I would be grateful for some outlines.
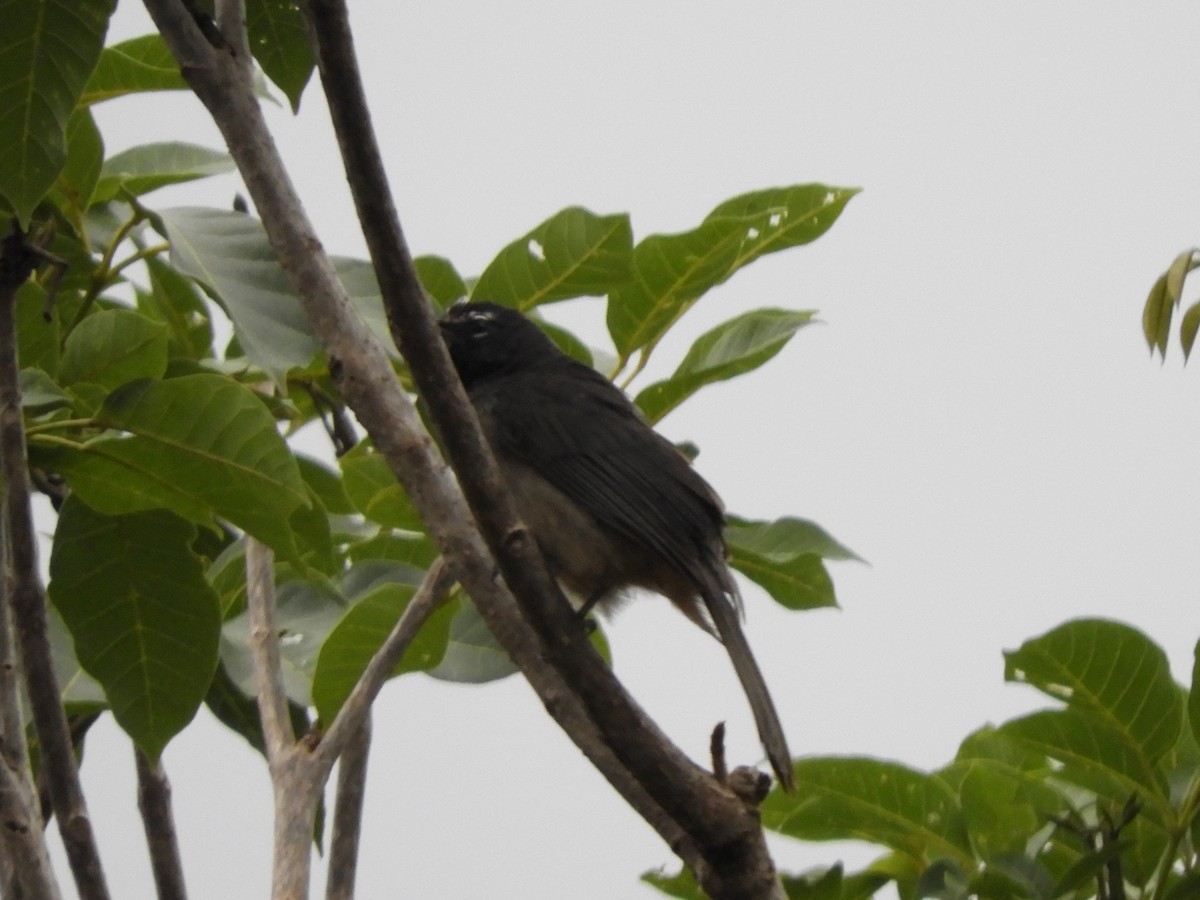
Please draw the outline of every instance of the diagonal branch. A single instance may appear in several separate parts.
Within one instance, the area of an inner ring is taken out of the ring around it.
[[[161,762],[153,763],[135,746],[134,751],[138,784],[137,799],[148,847],[158,900],[186,900],[187,896],[179,847],[172,809],[170,784]]]

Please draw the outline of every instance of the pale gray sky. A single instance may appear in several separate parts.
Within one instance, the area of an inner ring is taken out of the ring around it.
[[[1187,681],[1198,628],[1200,371],[1183,369],[1176,344],[1164,366],[1149,358],[1140,334],[1140,307],[1151,284],[1178,251],[1200,241],[1199,6],[1192,2],[688,3],[678,0],[581,3],[352,3],[368,89],[410,244],[477,274],[501,246],[565,205],[632,214],[636,235],[691,228],[717,202],[747,190],[815,180],[865,188],[819,242],[760,261],[708,297],[659,350],[646,382],[669,371],[701,330],[756,305],[819,309],[826,325],[801,332],[781,357],[748,378],[706,390],[663,424],[667,434],[701,445],[700,467],[737,513],[761,519],[791,513],[816,520],[872,563],[832,567],[843,610],[790,615],[747,586],[748,629],[798,754],[869,754],[932,769],[949,760],[968,731],[1042,705],[1031,689],[1004,685],[1001,653],[1073,616],[1102,615],[1137,624],[1168,650],[1177,679]],[[673,858],[558,731],[521,680],[472,689],[409,676],[388,686],[378,707],[360,880],[362,898],[652,897],[636,876]],[[265,897],[269,878],[270,793],[262,760],[203,714],[165,753],[193,897]],[[752,723],[722,649],[655,598],[630,606],[609,628],[618,674],[673,738],[703,761],[712,724],[727,719],[732,760],[760,759]],[[127,743],[107,720],[90,739],[84,773],[116,897],[151,897]],[[297,120],[281,108],[270,119],[327,248],[363,255],[319,91],[311,86]],[[106,103],[99,118],[110,151],[161,139],[220,144],[194,98],[170,95]],[[784,869],[874,856],[861,848],[774,842]],[[150,197],[153,205],[228,205],[237,182],[229,177]],[[594,299],[547,310],[601,344],[601,302]],[[124,0],[113,38],[149,30],[141,7]]]

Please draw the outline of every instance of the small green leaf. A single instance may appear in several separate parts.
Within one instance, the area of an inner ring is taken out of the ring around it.
[[[448,644],[441,663],[427,673],[435,678],[452,682],[478,684],[502,679],[519,671],[506,652],[496,639],[472,603],[462,602],[450,624]]]
[[[291,0],[249,0],[246,4],[246,26],[251,52],[268,78],[278,86],[288,98],[293,111],[298,111],[302,93],[310,78],[315,65],[310,38],[299,5]]]
[[[439,256],[427,255],[414,258],[413,262],[420,281],[425,291],[440,308],[444,309],[456,301],[467,296],[468,290],[465,282],[449,260]]]
[[[357,509],[370,520],[384,526],[409,531],[423,531],[424,524],[404,489],[396,480],[386,460],[366,443],[361,443],[339,459],[346,494]]]
[[[1198,641],[1194,649],[1194,665],[1190,692],[1188,693],[1187,709],[1190,727],[1197,742],[1200,743],[1200,641]]]
[[[604,295],[631,278],[632,232],[628,215],[599,216],[581,207],[570,207],[561,211],[503,249],[480,276],[471,293],[471,300],[487,300],[526,311],[541,304],[580,296]]]
[[[885,846],[925,866],[929,860],[950,859],[967,868],[974,866],[964,820],[954,793],[941,779],[897,764],[868,758],[800,758],[793,764],[797,789],[793,794],[774,790],[761,806],[762,822],[765,828],[804,840],[862,840]]]
[[[1081,619],[1066,623],[1024,644],[1018,650],[1005,652],[1005,680],[1025,682],[1076,709],[1084,710],[1124,736],[1129,745],[1137,751],[1147,772],[1174,746],[1182,727],[1182,703],[1163,650],[1138,631],[1120,623],[1096,619]]]
[[[122,192],[139,196],[168,185],[184,183],[202,178],[233,171],[234,163],[227,153],[192,144],[177,142],[163,142],[135,146],[113,156],[104,162],[95,194],[95,202],[103,202],[112,199]]]
[[[171,260],[176,269],[204,284],[219,297],[234,324],[235,336],[248,357],[282,384],[287,370],[309,365],[319,347],[304,310],[285,278],[260,222],[245,214],[208,208],[173,208],[160,213],[171,244]]]
[[[76,652],[83,667],[101,683],[117,720],[150,758],[156,760],[167,742],[191,720],[207,691],[216,667],[220,619],[216,596],[204,578],[200,560],[188,549],[195,536],[194,527],[168,512],[159,510],[120,516],[98,514],[74,496],[67,499],[60,514],[50,564],[50,594],[74,638]]]
[[[1196,302],[1186,311],[1182,319],[1180,327],[1180,339],[1186,362],[1189,357],[1196,339],[1197,333],[1200,329],[1200,302]]]
[[[651,424],[655,423],[703,386],[735,377],[757,368],[775,356],[799,329],[812,322],[814,313],[810,311],[798,312],[775,309],[762,309],[752,311],[720,325],[695,341],[682,362],[670,378],[651,385],[639,393],[635,401]]]
[[[188,86],[181,74],[175,58],[158,32],[132,39],[104,48],[95,68],[85,86],[79,102],[83,105],[90,105],[131,93],[170,90],[187,90]]]
[[[738,218],[767,213],[766,226],[746,243],[735,267],[741,267],[763,255],[810,242],[821,236],[830,228],[859,189],[835,187],[822,184],[805,184],[757,191],[744,194],[721,203],[709,215],[709,219],[728,217]]]
[[[163,507],[201,525],[218,516],[258,537],[288,559],[299,561],[288,523],[292,511],[309,501],[294,458],[262,403],[249,389],[221,376],[200,374],[166,380],[132,382],[109,395],[98,417],[102,425],[131,434],[127,438],[100,437],[72,450],[46,449],[52,470],[60,471],[88,505],[110,515]]]
[[[652,871],[643,873],[640,880],[668,896],[682,900],[706,900],[707,896],[697,883],[693,874],[687,867],[683,867],[676,875],[669,875],[663,870]]]
[[[350,608],[323,644],[313,674],[312,695],[320,720],[327,725],[332,720],[412,599],[414,588],[410,585],[394,583],[380,585],[363,596]],[[446,650],[451,622],[457,610],[457,603],[445,603],[427,620],[393,671],[393,676],[408,672],[429,670],[441,662]]]
[[[0,0],[0,22],[4,22],[4,45],[0,57],[0,195],[4,196],[23,225],[28,223],[32,212],[56,181],[67,159],[66,128],[85,84],[100,55],[115,0]]]
[[[23,408],[28,411],[67,406],[71,406],[71,399],[48,374],[39,369],[21,369],[19,373],[19,386]]]
[[[814,523],[796,518],[783,518],[772,522],[744,520],[729,515],[725,535],[731,565],[762,587],[780,604],[790,609],[809,609],[837,605],[833,585],[822,559],[859,560],[855,554],[840,544]]]
[[[151,291],[137,291],[138,310],[153,319],[163,322],[168,328],[168,354],[171,359],[183,358],[196,361],[212,357],[213,329],[209,310],[195,282],[181,274],[156,256],[146,259]]]
[[[68,336],[64,346],[60,372],[61,383],[65,386],[80,382],[90,382],[111,390],[134,380],[162,378],[167,366],[167,330],[165,326],[130,310],[118,308],[98,311],[86,317]]]

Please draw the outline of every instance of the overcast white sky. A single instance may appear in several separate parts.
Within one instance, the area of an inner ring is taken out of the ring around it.
[[[798,754],[871,754],[930,769],[949,760],[968,731],[1042,705],[1031,689],[1003,684],[1003,652],[1071,617],[1101,615],[1137,624],[1168,649],[1177,679],[1187,681],[1198,623],[1200,370],[1183,368],[1176,344],[1164,366],[1149,358],[1140,334],[1140,307],[1152,282],[1179,250],[1200,242],[1199,6],[1193,2],[698,3],[658,0],[587,3],[352,3],[365,77],[411,247],[448,256],[464,274],[477,274],[501,246],[567,204],[632,215],[636,235],[691,228],[717,202],[746,190],[815,180],[865,188],[821,241],[758,262],[706,299],[659,350],[645,383],[669,371],[701,330],[756,305],[819,309],[825,326],[805,330],[762,372],[706,391],[663,423],[668,436],[700,444],[699,466],[738,514],[762,519],[791,513],[816,520],[872,563],[832,568],[843,610],[789,615],[748,587],[748,629]],[[387,688],[377,709],[360,897],[651,897],[636,876],[673,858],[552,724],[522,681],[469,689],[408,677]],[[271,799],[262,760],[204,715],[166,751],[192,897],[267,896]],[[673,738],[702,760],[713,723],[728,720],[732,760],[760,759],[752,723],[722,649],[655,598],[630,606],[609,628],[618,674]],[[152,896],[135,804],[131,750],[109,722],[94,730],[83,769],[115,897]],[[272,111],[282,149],[329,250],[364,255],[319,92],[311,86],[298,119]],[[199,104],[186,95],[107,103],[99,115],[109,150],[177,138],[220,146]],[[776,842],[784,869],[873,856],[860,848]],[[230,204],[233,178],[150,197],[153,205]],[[546,311],[601,344],[602,301],[589,299]],[[123,0],[113,40],[150,30],[141,6]]]

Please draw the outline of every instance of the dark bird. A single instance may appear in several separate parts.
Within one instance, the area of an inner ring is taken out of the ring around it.
[[[623,392],[598,372],[564,354],[534,323],[515,310],[490,303],[457,303],[440,319],[441,333],[522,517],[537,541],[551,574],[583,603],[583,611],[612,604],[629,588],[641,587],[664,595],[691,620],[722,641],[747,695],[766,754],[780,782],[789,790],[793,787],[791,759],[776,709],[741,627],[741,599],[726,561],[723,506],[718,496],[674,445],[650,428]]]

